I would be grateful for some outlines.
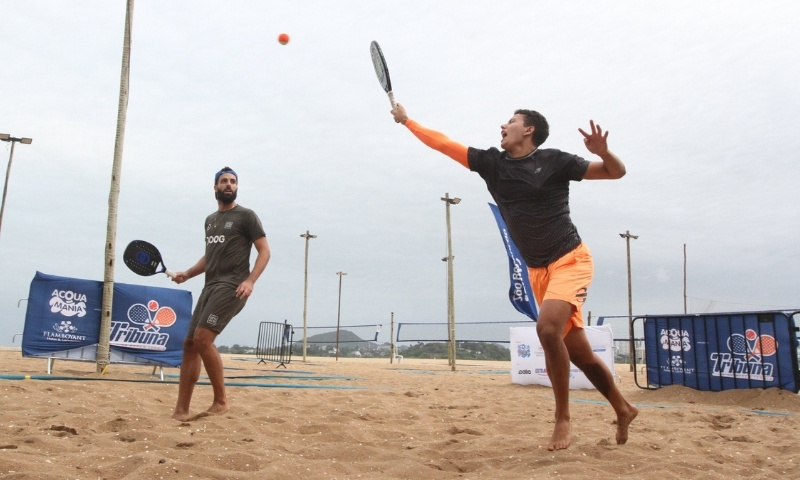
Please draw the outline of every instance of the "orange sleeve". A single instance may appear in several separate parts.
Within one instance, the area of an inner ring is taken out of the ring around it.
[[[468,159],[468,147],[457,143],[441,133],[424,127],[413,120],[407,119],[405,125],[412,133],[426,145],[448,156],[467,168],[469,168]]]

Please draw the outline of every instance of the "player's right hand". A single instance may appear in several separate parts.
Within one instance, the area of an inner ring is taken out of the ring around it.
[[[176,272],[174,276],[175,277],[171,277],[172,281],[176,283],[176,284],[180,284],[184,282],[189,279],[188,275],[184,272]]]
[[[391,110],[391,114],[392,114],[396,123],[405,124],[408,119],[405,108],[401,104],[397,103],[395,108]]]

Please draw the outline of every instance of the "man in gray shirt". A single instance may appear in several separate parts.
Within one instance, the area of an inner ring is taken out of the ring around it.
[[[222,358],[213,342],[235,315],[241,311],[254,288],[254,284],[265,268],[270,258],[270,252],[265,233],[258,217],[253,211],[235,203],[238,190],[238,176],[231,168],[225,167],[215,174],[214,190],[219,209],[205,219],[206,247],[204,256],[193,266],[185,271],[176,273],[172,280],[179,284],[201,273],[205,273],[205,284],[196,305],[184,343],[177,402],[172,417],[181,422],[208,415],[223,414],[230,409],[225,392]],[[204,367],[212,385],[214,398],[212,404],[206,411],[193,416],[188,413],[194,388],[200,376],[201,363]],[[254,245],[258,254],[251,272],[250,268],[250,252]]]

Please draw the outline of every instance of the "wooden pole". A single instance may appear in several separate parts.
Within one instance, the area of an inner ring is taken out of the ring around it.
[[[315,235],[311,235],[307,229],[305,234],[299,235],[305,239],[305,252],[304,275],[304,289],[303,312],[303,361],[306,362],[307,348],[307,303],[308,281],[308,263],[309,239],[318,237]]]
[[[108,204],[108,211],[103,292],[98,345],[96,353],[96,373],[103,373],[110,362],[110,332],[113,303],[115,254],[117,223],[117,213],[120,185],[121,168],[125,129],[129,87],[131,36],[134,0],[127,0],[125,24],[117,124],[110,190]]]

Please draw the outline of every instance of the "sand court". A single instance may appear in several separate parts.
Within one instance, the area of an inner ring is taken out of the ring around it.
[[[306,363],[294,360],[284,369],[240,355],[224,355],[230,412],[182,423],[170,419],[177,393],[177,369],[165,369],[165,382],[152,375],[152,368],[111,364],[105,375],[96,374],[94,363],[55,361],[52,377],[64,380],[20,379],[26,376],[45,377],[45,359],[22,358],[18,350],[0,350],[0,394],[4,406],[0,415],[0,478],[41,479],[199,478],[203,479],[268,478],[345,479],[569,478],[574,479],[623,478],[771,478],[790,478],[800,462],[800,396],[776,389],[703,392],[674,385],[653,392],[636,387],[627,365],[616,365],[621,390],[640,410],[626,446],[615,445],[614,412],[596,390],[572,391],[573,442],[568,450],[548,453],[546,446],[553,428],[553,395],[548,386],[511,384],[510,362],[462,361],[453,373],[445,360],[408,359],[390,364],[388,359],[312,358]],[[211,404],[211,388],[200,381],[191,408],[199,413]]]

